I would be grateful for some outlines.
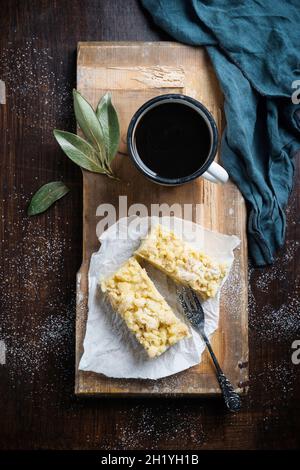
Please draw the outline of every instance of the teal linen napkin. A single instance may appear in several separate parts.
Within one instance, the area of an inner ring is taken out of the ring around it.
[[[189,44],[206,46],[222,88],[225,99],[225,110],[227,125],[222,137],[221,158],[224,166],[241,191],[247,202],[248,212],[248,241],[250,253],[256,265],[262,266],[273,263],[276,251],[284,244],[286,222],[285,217],[285,208],[292,188],[294,171],[293,156],[300,146],[300,106],[297,101],[297,85],[300,90],[300,60],[300,0],[281,1],[277,0],[141,0],[145,8],[149,10],[157,24],[177,40]],[[291,102],[293,92],[296,103]]]

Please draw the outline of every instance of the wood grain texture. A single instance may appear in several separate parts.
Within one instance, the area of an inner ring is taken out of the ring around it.
[[[220,399],[182,398],[143,398],[87,399],[74,397],[75,325],[75,279],[82,260],[82,172],[66,158],[55,142],[52,133],[54,127],[75,132],[75,122],[72,109],[72,89],[76,83],[76,50],[78,41],[153,41],[170,39],[156,28],[137,0],[21,0],[1,2],[0,29],[0,79],[6,83],[6,104],[0,104],[0,338],[6,345],[6,365],[0,365],[0,449],[289,449],[300,448],[300,368],[291,362],[292,342],[300,337],[299,281],[300,277],[299,250],[299,165],[296,157],[296,183],[289,202],[286,241],[273,266],[263,269],[249,268],[249,334],[250,392],[243,399],[243,409],[238,415],[227,414]],[[62,178],[72,192],[46,213],[33,219],[26,218],[26,205],[32,193],[43,183]]]
[[[221,394],[213,365],[206,352],[201,364],[168,378],[157,380],[125,380],[108,378],[102,375],[78,370],[79,361],[82,355],[87,315],[88,283],[87,278],[91,253],[100,248],[95,229],[98,223],[97,208],[100,204],[112,204],[117,211],[117,218],[125,214],[119,214],[119,197],[127,197],[127,208],[135,204],[143,204],[150,211],[153,204],[178,204],[182,209],[189,204],[193,211],[193,220],[196,221],[196,205],[201,209],[197,222],[209,229],[237,235],[241,240],[241,245],[235,252],[235,262],[232,269],[239,280],[232,285],[234,273],[229,278],[221,296],[220,325],[213,337],[212,344],[222,367],[238,391],[245,392],[248,385],[247,249],[245,229],[246,217],[246,208],[241,194],[231,182],[225,185],[216,185],[199,178],[194,182],[178,187],[164,187],[147,180],[135,167],[127,155],[126,142],[127,130],[131,118],[140,106],[155,96],[171,92],[185,94],[201,101],[215,117],[220,134],[224,126],[222,116],[223,98],[210,62],[204,49],[191,47],[171,42],[106,42],[96,43],[79,43],[77,63],[77,88],[95,108],[102,94],[109,91],[120,118],[121,134],[120,152],[114,163],[116,173],[122,181],[116,182],[103,176],[84,172],[83,179],[83,265],[78,275],[76,347],[76,377],[75,392],[80,395],[106,394],[133,395],[202,395]]]

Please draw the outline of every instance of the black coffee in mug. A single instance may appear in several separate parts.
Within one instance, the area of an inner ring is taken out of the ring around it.
[[[214,160],[218,144],[218,133],[216,124],[213,117],[204,105],[193,98],[178,94],[168,94],[155,97],[147,102],[138,109],[132,118],[128,127],[127,142],[128,152],[139,171],[152,181],[159,184],[170,186],[180,185],[191,181],[200,176],[214,183],[225,183],[228,178],[227,172],[218,164]]]
[[[191,107],[183,103],[173,102],[169,103],[163,103],[150,109],[141,119],[136,129],[135,138],[137,152],[145,166],[158,176],[165,178],[178,178],[190,175],[197,171],[202,164],[204,164],[208,156],[211,144],[211,137],[207,124],[201,115]]]

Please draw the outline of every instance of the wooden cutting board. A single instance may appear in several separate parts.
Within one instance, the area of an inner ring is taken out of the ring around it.
[[[121,180],[117,182],[101,175],[83,172],[83,259],[77,280],[76,355],[76,376],[75,393],[81,395],[107,394],[120,395],[158,395],[162,394],[179,395],[208,395],[220,393],[213,366],[209,357],[205,351],[201,364],[170,377],[158,380],[112,379],[99,374],[79,371],[78,366],[83,350],[83,342],[87,317],[88,277],[90,255],[100,247],[95,228],[101,218],[97,215],[97,207],[104,203],[114,204],[118,214],[119,196],[127,196],[127,205],[142,203],[149,207],[153,203],[201,204],[200,217],[202,226],[227,234],[236,234],[241,240],[241,245],[235,252],[235,261],[229,278],[222,291],[219,328],[212,338],[213,347],[225,372],[239,392],[246,392],[248,376],[247,268],[247,252],[245,226],[246,222],[246,211],[244,201],[236,186],[231,182],[224,185],[216,185],[200,179],[181,187],[163,187],[146,180],[136,169],[126,153],[126,135],[129,122],[133,114],[144,102],[157,95],[169,93],[181,93],[194,97],[203,103],[215,117],[220,134],[224,126],[223,97],[211,65],[204,49],[167,42],[93,42],[78,44],[77,69],[77,89],[95,106],[103,94],[110,90],[119,115],[121,126],[121,143],[114,167]]]

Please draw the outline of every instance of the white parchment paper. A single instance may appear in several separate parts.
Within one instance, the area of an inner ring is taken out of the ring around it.
[[[150,224],[158,223],[157,218],[139,217],[121,219],[102,234],[100,238],[101,246],[98,252],[92,254],[89,271],[89,284],[88,315],[84,345],[84,352],[79,365],[80,370],[91,371],[115,378],[141,378],[156,379],[172,375],[197,364],[201,361],[201,355],[205,347],[200,335],[190,327],[191,337],[183,340],[170,348],[158,358],[149,359],[143,349],[128,330],[121,318],[112,309],[102,293],[99,284],[99,279],[110,275],[120,267],[122,263],[128,259],[138,247],[142,239],[147,234]],[[226,262],[230,268],[234,258],[233,250],[239,245],[240,241],[236,236],[229,236],[208,230],[192,222],[172,217],[164,217],[158,220],[197,249],[202,250],[219,262]],[[150,277],[178,317],[185,321],[184,315],[177,297],[177,287],[168,277],[146,263],[142,263]],[[209,336],[218,328],[220,291],[215,298],[203,302],[205,317],[206,332]]]

